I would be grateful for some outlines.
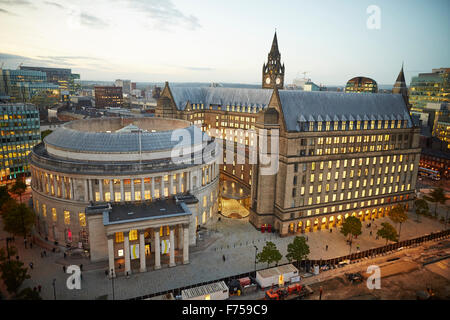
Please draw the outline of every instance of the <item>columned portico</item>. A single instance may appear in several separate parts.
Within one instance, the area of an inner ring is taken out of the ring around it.
[[[129,234],[128,232],[124,232],[124,246],[125,270],[125,274],[131,275],[131,270],[130,251],[129,238]]]
[[[175,242],[174,233],[175,229],[174,226],[171,226],[170,229],[170,246],[169,250],[170,260],[169,266],[172,267],[176,266],[175,261]]]
[[[183,236],[184,240],[183,247],[183,264],[188,264],[189,262],[189,224],[183,224]]]

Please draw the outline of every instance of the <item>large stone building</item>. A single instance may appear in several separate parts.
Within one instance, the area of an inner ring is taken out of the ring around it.
[[[232,159],[224,155],[224,163],[220,165],[221,183],[219,209],[223,213],[226,202],[237,199],[249,212],[249,220],[257,229],[271,225],[281,236],[337,226],[348,216],[356,216],[363,220],[384,216],[394,205],[401,204],[410,205],[413,199],[420,155],[419,140],[419,129],[413,123],[403,96],[399,94],[349,93],[327,92],[310,92],[272,88],[264,89],[265,76],[263,72],[263,89],[252,89],[209,87],[200,88],[172,87],[166,84],[157,103],[155,116],[184,119],[199,126],[210,135],[220,140],[233,142],[235,150],[243,147],[245,151],[245,164],[240,160],[237,152]],[[278,157],[278,172],[267,175],[265,165],[251,163],[250,159],[256,146],[255,138],[265,129],[273,139],[267,146],[267,154]]]
[[[110,270],[121,264],[127,273],[135,269],[146,271],[148,263],[158,268],[167,263],[171,266],[189,261],[189,245],[196,245],[196,229],[215,218],[217,212],[218,182],[218,166],[215,152],[210,152],[208,158],[206,152],[215,148],[215,141],[202,141],[203,132],[186,121],[171,119],[141,118],[107,118],[73,121],[58,128],[33,149],[31,156],[32,192],[35,211],[37,215],[37,230],[43,237],[75,247],[79,246],[89,251],[92,262],[108,259]],[[176,145],[192,149],[185,154],[191,161],[179,162],[172,157],[172,150]],[[176,130],[200,139],[186,139],[179,143],[171,138]]]

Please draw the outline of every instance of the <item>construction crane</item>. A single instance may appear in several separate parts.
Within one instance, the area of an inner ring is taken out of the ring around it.
[[[23,64],[24,63],[20,63],[18,67],[17,68],[18,71],[20,68]]]

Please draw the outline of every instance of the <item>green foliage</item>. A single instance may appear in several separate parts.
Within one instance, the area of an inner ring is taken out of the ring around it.
[[[20,196],[26,191],[27,187],[27,186],[22,180],[18,179],[17,179],[14,184],[10,189],[11,192],[16,195]]]
[[[30,288],[26,288],[22,290],[16,295],[16,299],[19,300],[42,300],[42,299],[39,294],[38,291],[35,291]]]
[[[24,235],[29,234],[34,224],[35,219],[35,215],[34,211],[22,203],[18,203],[14,200],[10,200],[2,206],[2,217],[4,225],[4,230],[15,235]]]
[[[27,268],[22,267],[24,266],[23,262],[17,260],[13,260],[9,261],[7,260],[3,247],[0,250],[0,267],[1,277],[3,282],[6,286],[8,292],[12,294],[16,294],[21,285],[22,285],[23,281],[30,278],[30,276],[27,272]]]
[[[11,197],[8,191],[8,190],[7,186],[0,186],[0,209],[1,211],[1,206],[8,201],[11,200]]]
[[[396,230],[392,225],[387,222],[385,222],[381,224],[382,228],[377,231],[377,235],[382,238],[385,239],[386,239],[386,245],[389,240],[397,242],[398,240],[398,235]]]
[[[419,215],[428,215],[429,213],[429,209],[427,201],[426,201],[422,199],[416,199],[414,203],[415,207],[415,212],[417,216],[418,219],[419,217]]]
[[[281,260],[282,256],[278,249],[277,249],[275,244],[273,242],[267,241],[266,244],[263,249],[262,252],[258,253],[256,257],[259,263],[260,262],[267,262],[269,266],[271,262],[275,262],[277,263]]]
[[[408,220],[408,215],[406,209],[406,207],[401,204],[399,204],[393,208],[389,213],[389,216],[391,220],[395,223],[400,223],[400,224]]]
[[[298,261],[302,261],[302,260],[307,258],[307,256],[310,252],[309,246],[306,242],[305,238],[303,237],[296,236],[291,244],[288,244],[287,253],[286,257],[290,262],[293,260]]]
[[[436,203],[435,204],[435,210],[434,214],[436,217],[437,213],[437,207],[439,203],[444,204],[446,203],[447,198],[445,194],[443,189],[439,187],[439,188],[434,189],[429,195],[425,195],[423,198],[428,201]]]
[[[50,130],[45,130],[41,132],[41,140],[43,141],[45,137],[52,133],[54,131]]]
[[[342,225],[342,227],[340,231],[345,236],[351,235],[351,237],[359,235],[362,233],[362,225],[361,220],[353,216],[348,216],[344,221]]]

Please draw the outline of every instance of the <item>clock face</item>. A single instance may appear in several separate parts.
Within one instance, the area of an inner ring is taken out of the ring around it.
[[[281,80],[278,76],[276,79],[276,84],[280,84],[281,82]]]
[[[271,81],[269,77],[267,77],[265,81],[267,83],[265,84],[270,84]]]

